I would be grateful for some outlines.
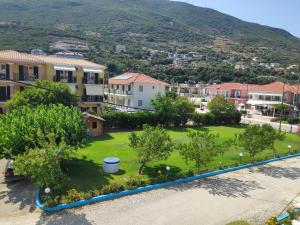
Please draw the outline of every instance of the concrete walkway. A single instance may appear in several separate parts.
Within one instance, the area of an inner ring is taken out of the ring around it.
[[[19,221],[8,222],[12,217],[5,218],[1,218],[0,224],[12,224],[16,225],[20,224],[59,225],[64,224],[81,225],[85,224],[112,225],[223,225],[231,221],[239,219],[244,219],[256,224],[263,224],[266,218],[272,215],[277,215],[294,199],[299,196],[300,190],[300,158],[295,158],[269,164],[251,169],[246,169],[221,175],[200,181],[196,181],[163,189],[156,190],[101,203],[100,203],[49,215],[41,214],[38,219],[34,213],[27,212],[27,215],[33,215],[31,221],[24,221],[21,217]]]

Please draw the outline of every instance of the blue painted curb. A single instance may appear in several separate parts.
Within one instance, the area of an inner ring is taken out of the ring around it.
[[[205,178],[222,174],[230,172],[248,168],[265,164],[290,158],[299,157],[300,153],[296,153],[298,154],[284,156],[254,163],[225,169],[223,170],[219,170],[184,178],[176,179],[178,180],[168,182],[150,185],[131,190],[127,190],[115,193],[112,193],[91,198],[87,200],[82,200],[67,204],[60,204],[54,207],[50,208],[45,207],[41,202],[39,196],[39,190],[37,190],[35,198],[35,203],[38,207],[47,212],[53,212],[60,211],[66,209],[82,206],[94,203],[99,202],[110,200],[121,197],[138,193],[152,190],[166,187],[174,185],[192,181]]]

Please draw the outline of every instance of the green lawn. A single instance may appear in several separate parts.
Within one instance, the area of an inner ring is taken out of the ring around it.
[[[84,148],[78,150],[74,159],[69,161],[64,164],[64,168],[67,168],[67,173],[70,178],[69,184],[67,188],[75,188],[80,191],[85,191],[97,188],[112,181],[117,181],[124,182],[125,178],[132,176],[137,176],[138,166],[136,155],[134,151],[128,146],[128,137],[130,132],[114,132],[89,142]],[[159,170],[164,172],[166,165],[171,166],[171,172],[173,173],[186,172],[190,170],[196,171],[195,170],[194,164],[190,163],[188,166],[176,150],[175,150],[167,160],[148,163],[143,176],[146,180],[151,176],[156,176]],[[172,139],[176,142],[187,142],[187,132],[190,130],[209,130],[213,132],[218,133],[223,140],[233,138],[235,134],[242,132],[243,127],[208,126],[210,127],[192,128],[183,128],[167,129]],[[230,166],[239,164],[239,151],[232,147],[223,155],[225,156],[216,157],[214,161],[205,167],[202,167],[203,171],[219,169],[220,165],[226,166]],[[117,174],[111,175],[102,173],[102,163],[104,158],[112,156],[117,157],[121,159],[121,171]],[[291,134],[287,134],[285,141],[276,143],[277,151],[282,154],[287,152],[287,145],[291,144],[295,150],[300,151],[300,140],[299,136]],[[257,160],[261,160],[272,157],[272,151],[265,151],[257,156]],[[244,152],[244,162],[248,162],[250,157]]]

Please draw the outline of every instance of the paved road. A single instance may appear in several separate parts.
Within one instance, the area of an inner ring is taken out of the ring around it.
[[[268,124],[272,126],[273,128],[278,129],[279,129],[279,122],[272,122],[264,121],[259,119],[249,118],[242,118],[241,121],[241,123],[246,124]],[[291,125],[287,124],[282,124],[281,126],[281,130],[283,131],[290,132],[291,130]],[[298,131],[298,125],[293,125],[292,128],[292,132],[295,133]]]
[[[33,215],[31,221],[24,221],[21,217],[18,222],[9,223],[10,217],[0,219],[0,223],[7,221],[3,224],[17,224],[60,225],[62,224],[87,225],[95,224],[100,225],[223,225],[230,221],[238,219],[245,219],[250,221],[254,224],[262,224],[268,216],[279,214],[285,207],[290,202],[298,196],[300,191],[300,158],[294,158],[251,169],[247,169],[225,174],[200,181],[196,181],[163,189],[156,190],[101,203],[87,206],[50,215],[40,215],[40,217],[34,216],[38,213],[27,213],[26,215]]]
[[[4,177],[2,174],[4,170],[6,164],[6,160],[0,160],[0,224],[3,225],[28,224],[36,224],[33,222],[39,219],[41,212],[39,209],[37,209],[33,203],[34,195],[34,187],[27,181],[18,182],[7,184],[4,181]]]

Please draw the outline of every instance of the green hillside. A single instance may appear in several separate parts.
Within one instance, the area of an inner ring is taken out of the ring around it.
[[[208,64],[212,66],[211,62],[218,63],[218,59],[233,56],[242,60],[248,60],[255,56],[263,57],[267,62],[278,62],[284,65],[296,63],[300,63],[300,40],[283,30],[246,22],[211,9],[198,7],[189,4],[164,0],[0,0],[0,49],[12,49],[28,51],[34,48],[49,50],[49,42],[48,35],[79,37],[87,41],[90,47],[89,57],[99,62],[113,65],[112,73],[127,70],[147,70],[139,60],[147,58],[141,48],[145,47],[153,49],[174,52],[200,52],[206,54],[210,59]],[[128,49],[128,54],[121,56],[114,56],[114,46],[118,43],[124,44]],[[168,72],[160,70],[159,74],[164,73],[163,77],[168,77]],[[220,43],[219,38],[226,39],[226,43]],[[128,65],[130,60],[132,65]]]

